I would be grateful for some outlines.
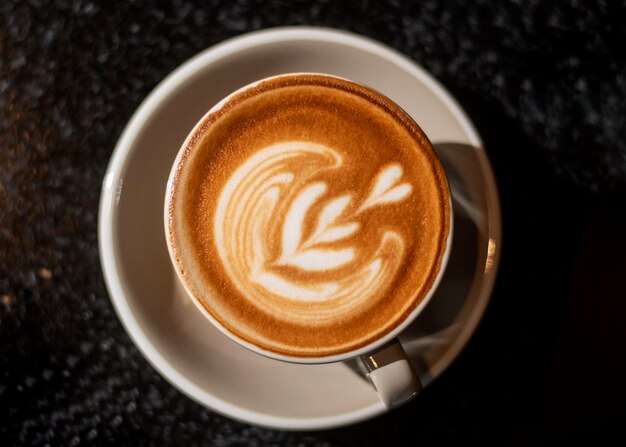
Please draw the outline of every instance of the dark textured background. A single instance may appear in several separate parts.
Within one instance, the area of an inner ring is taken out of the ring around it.
[[[486,444],[523,445],[569,440],[602,442],[615,435],[623,440],[623,407],[626,400],[626,210],[626,6],[607,1],[420,1],[276,1],[136,2],[37,1],[0,1],[0,445],[152,444],[157,445],[458,445],[476,441]],[[323,25],[354,31],[384,42],[422,64],[459,98],[484,138],[501,189],[505,249],[495,293],[480,328],[455,364],[414,402],[390,414],[349,428],[317,433],[287,433],[251,427],[214,414],[181,395],[156,374],[133,346],[115,315],[103,283],[97,249],[97,208],[102,177],[116,140],[137,105],[164,76],[189,57],[215,43],[252,29],[295,24]]]

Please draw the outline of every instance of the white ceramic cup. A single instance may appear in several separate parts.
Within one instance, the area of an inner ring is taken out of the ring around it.
[[[235,342],[256,353],[280,361],[302,364],[318,364],[348,361],[359,358],[363,370],[377,391],[383,403],[389,408],[395,408],[409,401],[421,391],[422,385],[407,356],[397,338],[399,334],[413,322],[426,306],[434,294],[444,274],[451,250],[453,229],[453,213],[451,199],[450,206],[448,233],[445,249],[439,270],[431,287],[417,307],[393,330],[382,337],[367,345],[358,349],[335,355],[315,357],[294,357],[280,354],[266,350],[241,338],[227,329],[206,310],[187,284],[174,257],[169,228],[169,213],[173,179],[179,169],[184,169],[182,156],[191,138],[210,115],[216,112],[228,102],[230,98],[251,88],[267,80],[284,76],[304,73],[288,73],[263,79],[247,85],[230,94],[215,105],[201,118],[190,132],[181,147],[174,162],[168,179],[165,197],[164,216],[166,241],[171,260],[178,277],[189,298],[204,316],[219,330]],[[320,73],[306,73],[332,77],[336,76]]]

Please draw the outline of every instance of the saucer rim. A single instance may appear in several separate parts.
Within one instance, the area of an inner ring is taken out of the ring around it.
[[[462,329],[437,363],[438,369],[432,372],[433,377],[439,376],[459,354],[475,331],[489,301],[497,274],[501,249],[501,225],[500,204],[494,176],[480,137],[468,117],[449,92],[419,65],[394,49],[361,35],[328,28],[312,27],[278,27],[247,33],[227,40],[205,49],[181,65],[162,80],[141,103],[128,122],[116,144],[104,177],[99,207],[98,226],[98,238],[101,264],[105,283],[115,310],[125,330],[146,359],[162,377],[196,402],[230,418],[275,429],[299,430],[328,429],[356,423],[386,412],[385,406],[380,402],[343,414],[310,418],[288,418],[270,415],[242,408],[207,392],[189,380],[172,365],[152,343],[139,324],[126,299],[127,293],[119,268],[119,254],[114,247],[117,231],[116,206],[121,194],[121,182],[127,170],[133,147],[145,124],[153,114],[158,112],[164,101],[198,72],[226,56],[264,45],[296,40],[322,43],[338,43],[368,52],[405,70],[433,92],[455,118],[475,148],[483,172],[488,213],[488,235],[492,267],[490,271],[483,273],[481,293]]]

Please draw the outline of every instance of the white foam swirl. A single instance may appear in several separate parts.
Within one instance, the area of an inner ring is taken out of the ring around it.
[[[380,297],[393,280],[404,255],[405,243],[398,232],[385,230],[376,250],[364,255],[355,236],[363,228],[358,216],[368,209],[404,200],[412,191],[411,183],[401,182],[403,169],[397,162],[381,167],[372,185],[363,185],[363,189],[370,188],[365,200],[358,206],[351,206],[359,191],[347,191],[335,197],[328,197],[329,184],[313,178],[322,171],[341,168],[343,159],[337,152],[327,146],[306,142],[287,142],[272,145],[257,152],[245,161],[230,177],[222,190],[217,203],[214,224],[214,238],[221,262],[238,289],[250,303],[282,319],[305,323],[327,321],[375,297]],[[319,210],[316,216],[312,208]]]

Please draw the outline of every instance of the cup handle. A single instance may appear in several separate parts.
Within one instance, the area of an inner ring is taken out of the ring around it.
[[[391,409],[399,406],[410,400],[418,394],[422,388],[421,382],[412,367],[401,345],[397,339],[394,340],[375,351],[366,355],[361,356],[360,359],[364,366],[367,374],[385,405]]]

